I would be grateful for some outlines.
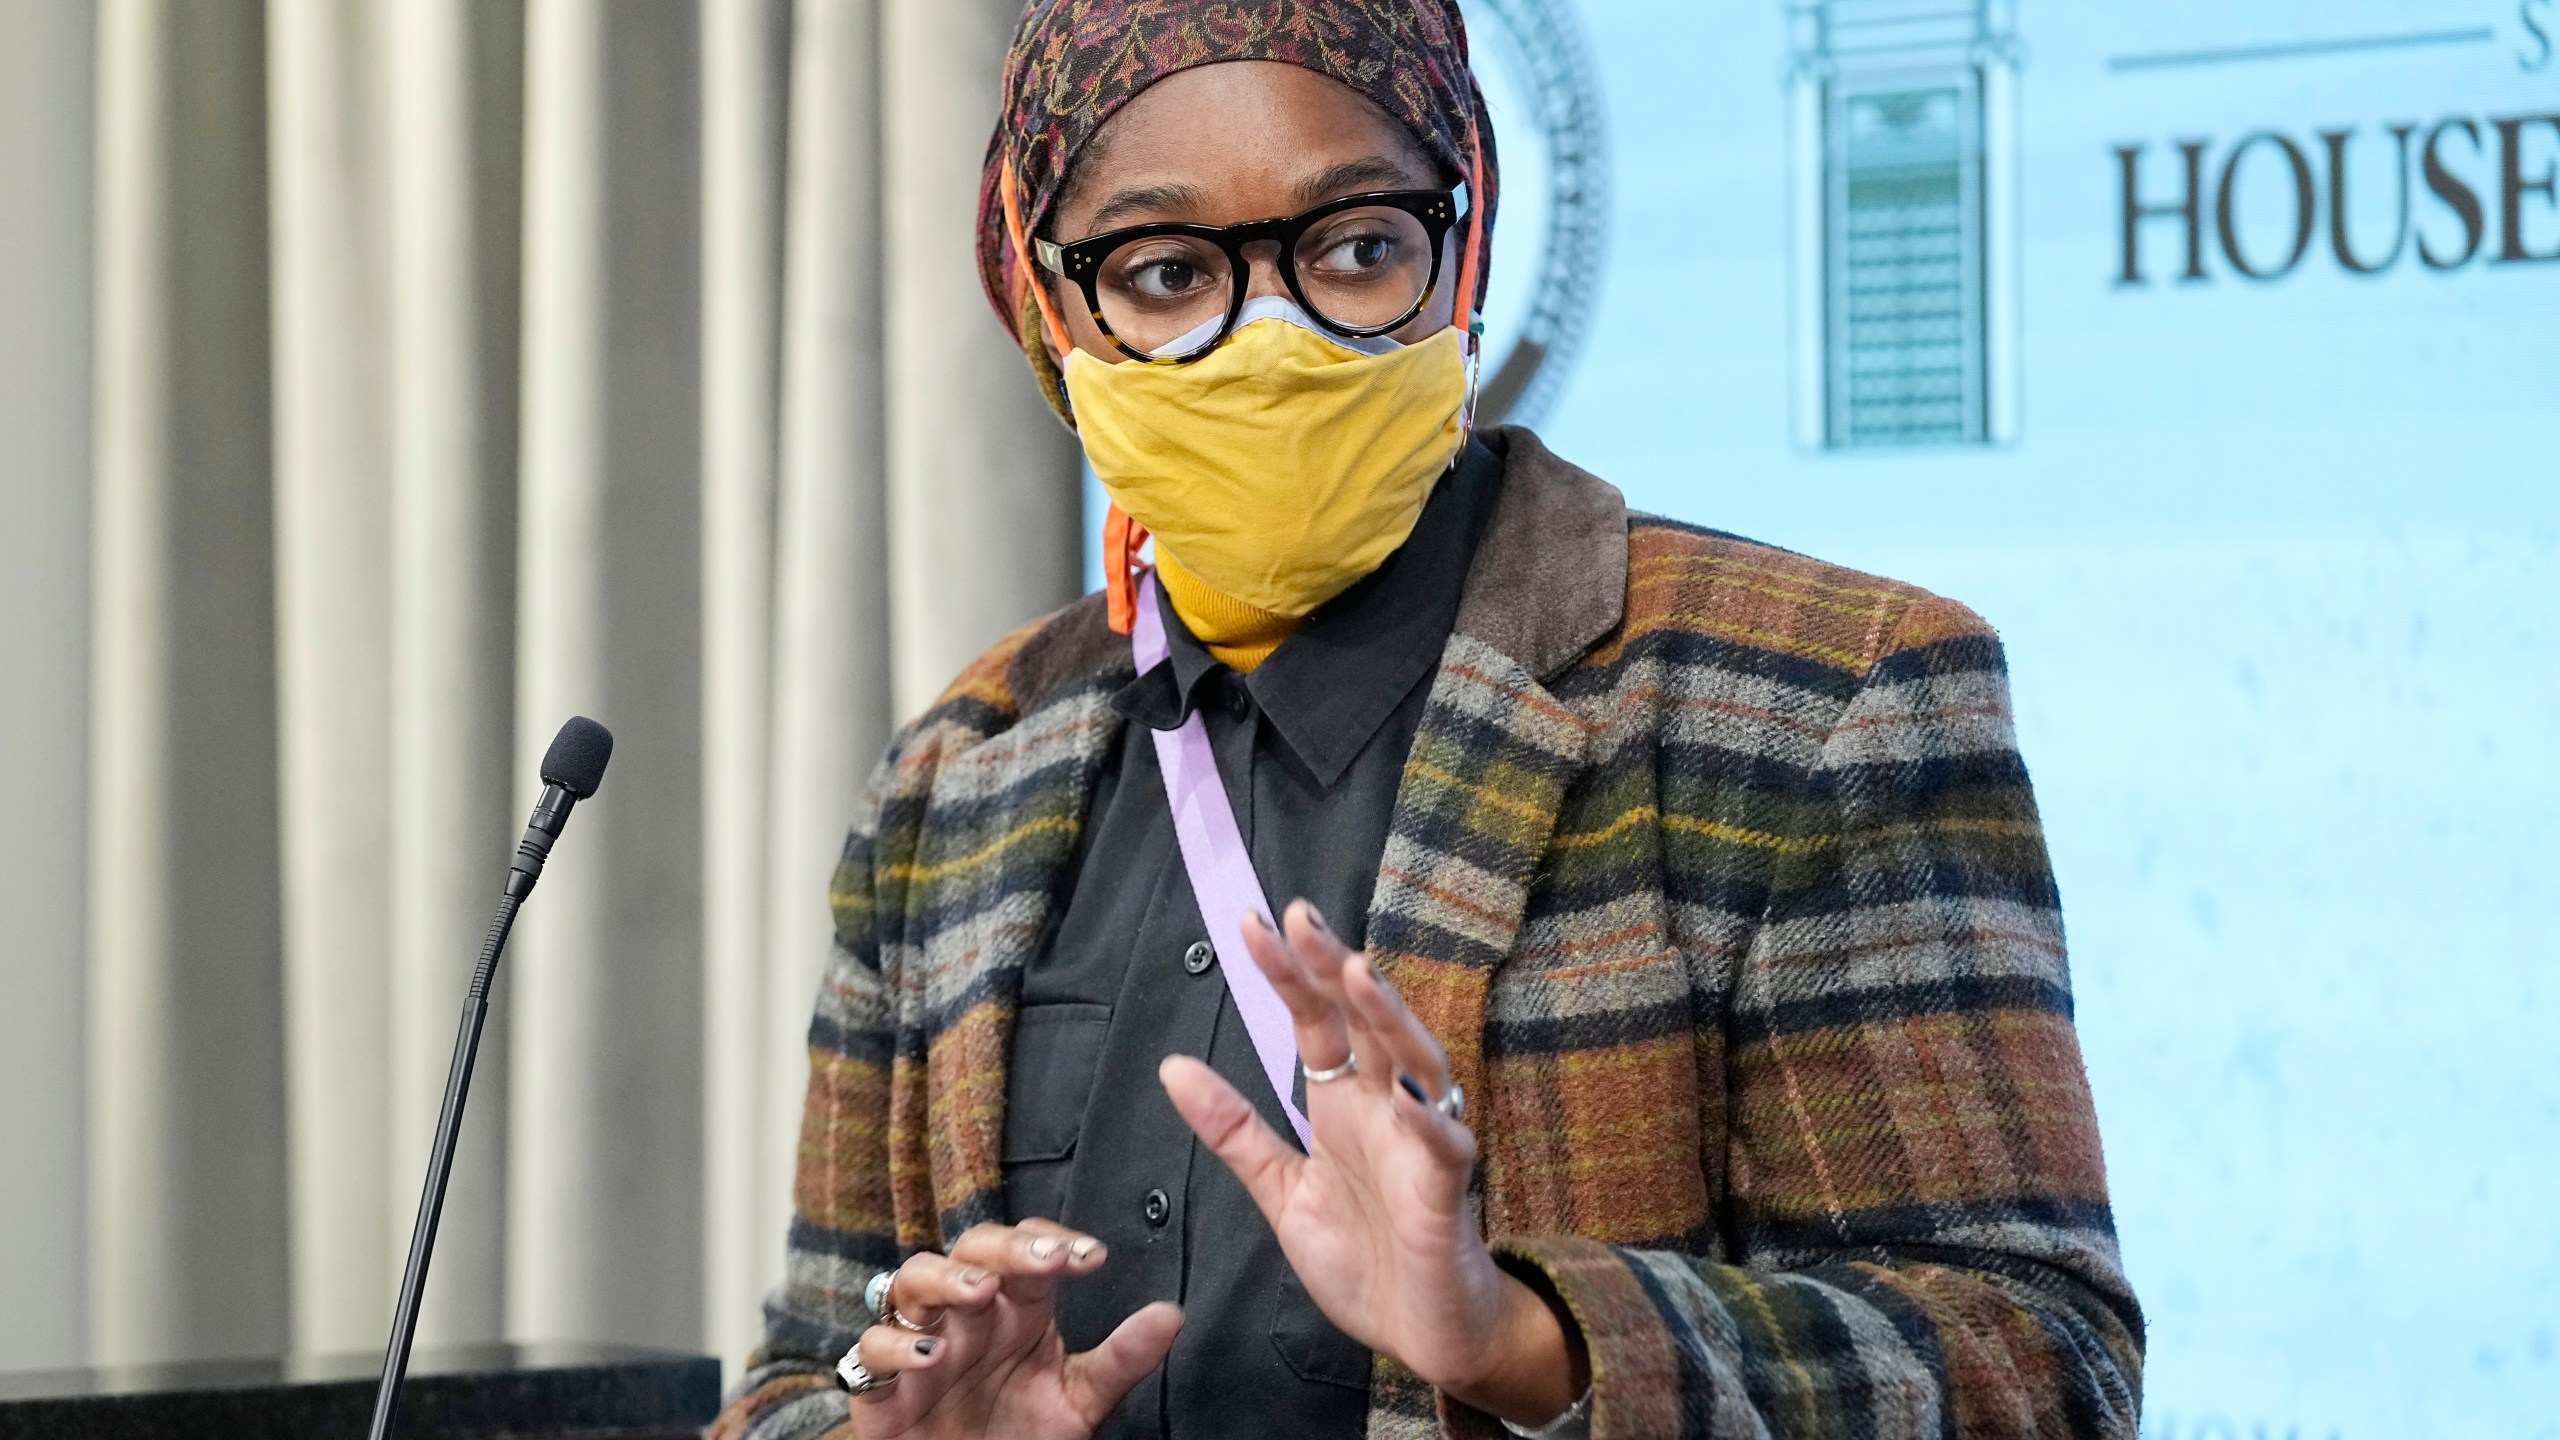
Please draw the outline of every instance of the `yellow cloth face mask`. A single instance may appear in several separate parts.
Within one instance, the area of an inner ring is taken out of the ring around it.
[[[1249,606],[1281,616],[1302,617],[1382,564],[1406,540],[1434,485],[1464,443],[1469,376],[1464,334],[1452,326],[1412,345],[1339,341],[1314,329],[1291,304],[1256,301],[1233,336],[1206,357],[1188,365],[1112,364],[1077,349],[1064,364],[1066,386],[1088,459],[1106,491],[1192,579]]]

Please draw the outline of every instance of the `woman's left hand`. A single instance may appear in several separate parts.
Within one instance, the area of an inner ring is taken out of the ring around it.
[[[1445,1097],[1452,1083],[1447,1053],[1367,959],[1342,945],[1310,905],[1291,904],[1278,932],[1249,915],[1243,927],[1253,958],[1291,1009],[1301,1063],[1318,1072],[1356,1058],[1357,1073],[1305,1086],[1313,1153],[1302,1154],[1265,1124],[1245,1098],[1200,1060],[1176,1055],[1163,1062],[1160,1077],[1187,1123],[1245,1184],[1315,1303],[1338,1327],[1468,1405],[1527,1426],[1545,1423],[1569,1408],[1588,1382],[1576,1336],[1543,1298],[1496,1265],[1465,1202],[1477,1148],[1469,1128],[1420,1097]]]

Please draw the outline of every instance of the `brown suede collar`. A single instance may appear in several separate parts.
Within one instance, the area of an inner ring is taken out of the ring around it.
[[[1616,487],[1557,457],[1526,428],[1504,425],[1481,436],[1506,462],[1501,495],[1471,565],[1455,630],[1511,657],[1541,683],[1562,672],[1621,622],[1627,585],[1627,509]],[[1061,610],[1021,645],[1007,666],[1008,685],[1020,713],[1028,712],[1082,680],[1133,671],[1128,639],[1108,630],[1103,597],[1097,592]]]
[[[1527,428],[1504,425],[1484,437],[1506,460],[1502,495],[1473,562],[1455,629],[1515,659],[1541,684],[1557,676],[1621,623],[1627,595],[1628,512],[1620,490],[1556,456]]]

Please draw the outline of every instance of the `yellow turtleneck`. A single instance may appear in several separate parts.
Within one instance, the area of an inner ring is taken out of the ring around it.
[[[1160,542],[1156,548],[1156,569],[1166,595],[1179,617],[1217,660],[1240,673],[1250,673],[1296,629],[1302,618],[1267,611],[1215,589],[1181,568]]]

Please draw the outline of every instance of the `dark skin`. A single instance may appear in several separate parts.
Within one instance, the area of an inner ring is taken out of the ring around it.
[[[1195,1133],[1244,1182],[1313,1300],[1344,1331],[1474,1408],[1529,1426],[1553,1420],[1589,1386],[1588,1361],[1578,1333],[1557,1306],[1495,1263],[1465,1202],[1477,1151],[1473,1134],[1394,1083],[1401,1073],[1435,1096],[1450,1086],[1448,1055],[1365,956],[1348,950],[1303,900],[1276,927],[1246,918],[1247,947],[1293,1013],[1299,1056],[1312,1071],[1358,1059],[1358,1074],[1308,1087],[1314,1152],[1304,1155],[1262,1122],[1246,1099],[1199,1060],[1175,1055],[1159,1067],[1169,1097]],[[902,1380],[850,1402],[855,1431],[865,1439],[996,1436],[1080,1440],[1163,1358],[1182,1322],[1178,1307],[1159,1302],[1140,1309],[1091,1352],[1068,1355],[1053,1322],[1049,1299],[1056,1280],[1095,1271],[1104,1261],[1101,1242],[1048,1221],[973,1228],[946,1255],[915,1255],[898,1270],[890,1303],[934,1335],[875,1325],[857,1347],[867,1368]],[[1293,214],[1344,194],[1448,184],[1411,136],[1364,97],[1330,78],[1283,63],[1238,62],[1190,69],[1155,83],[1116,114],[1081,155],[1051,232],[1069,240],[1160,219],[1219,225]],[[1056,281],[1050,303],[1074,347],[1113,364],[1124,359],[1091,322],[1078,291]],[[1410,344],[1450,325],[1452,284],[1394,336]],[[1252,255],[1251,294],[1286,294],[1269,246]]]
[[[1340,196],[1372,191],[1440,188],[1452,183],[1412,136],[1365,97],[1325,75],[1276,62],[1233,62],[1182,71],[1157,82],[1117,112],[1081,153],[1049,227],[1053,238],[1070,241],[1158,220],[1218,225],[1293,215]],[[1125,359],[1094,324],[1078,287],[1051,275],[1047,287],[1050,305],[1074,348],[1115,364]],[[1392,337],[1411,344],[1451,324],[1455,251],[1464,232],[1462,226],[1451,235],[1439,295]],[[1270,245],[1254,251],[1249,297],[1287,295]],[[1064,363],[1053,342],[1051,359]]]

